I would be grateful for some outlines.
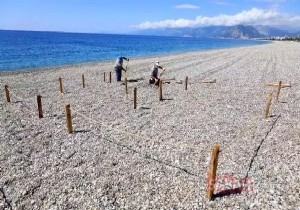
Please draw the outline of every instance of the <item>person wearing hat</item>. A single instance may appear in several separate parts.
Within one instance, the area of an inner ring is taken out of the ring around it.
[[[149,81],[150,85],[151,84],[159,85],[159,78],[162,75],[165,70],[163,67],[159,65],[159,61],[156,61],[154,65],[151,69],[151,77]],[[160,73],[159,77],[158,76],[159,69],[160,69],[164,70]]]
[[[126,69],[123,68],[123,61],[124,59],[128,61],[129,61],[129,59],[125,57],[122,56],[118,58],[115,63],[114,70],[115,68],[116,77],[116,81],[121,81],[122,74],[122,70],[126,72]]]

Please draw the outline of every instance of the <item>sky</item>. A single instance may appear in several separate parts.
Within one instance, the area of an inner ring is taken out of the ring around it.
[[[0,29],[11,30],[55,31],[97,33],[115,33],[124,34],[139,30],[146,29],[163,28],[198,27],[214,25],[224,25],[228,26],[241,24],[248,25],[260,25],[283,26],[293,29],[300,30],[300,0],[0,0]]]

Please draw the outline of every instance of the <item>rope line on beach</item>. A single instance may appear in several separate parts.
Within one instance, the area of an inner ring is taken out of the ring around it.
[[[123,130],[119,128],[118,129],[114,129],[111,125],[104,124],[104,123],[91,118],[79,112],[73,108],[71,109],[77,114],[97,124],[100,124],[107,127],[109,129],[116,131],[116,132],[125,134],[129,136],[133,136],[139,139],[148,140],[150,140],[153,139],[149,136],[142,136],[138,134],[134,134],[127,131]],[[257,115],[247,127],[245,130],[244,130],[236,137],[233,139],[240,139],[242,138],[238,138],[243,135],[250,130],[257,127],[258,122],[256,122],[259,117]],[[199,152],[207,152],[212,150],[210,149],[208,149],[198,148],[192,145],[186,144],[181,144],[176,146],[182,147],[192,149]],[[224,146],[221,151],[223,151],[223,152],[232,147],[230,143],[228,146]],[[163,143],[159,145],[172,147],[173,145],[165,143]],[[198,100],[194,95],[190,94],[189,95]],[[201,130],[199,129],[193,129],[193,131],[196,130]],[[151,92],[152,91],[149,91],[149,96]],[[149,99],[147,102],[148,103]],[[165,141],[160,141],[163,142]]]
[[[105,138],[104,135],[99,134],[92,131],[91,133],[92,133],[96,136],[98,136],[105,140],[110,142],[116,145],[120,146],[129,150],[140,155],[142,157],[146,159],[149,159],[156,162],[160,163],[164,165],[178,169],[190,175],[197,176],[197,175],[180,166],[172,164],[170,160],[169,163],[167,161],[159,159],[154,157],[150,154],[146,152],[146,154],[143,154],[142,152],[132,148],[133,147],[128,146],[128,145]],[[100,124],[105,127],[109,127],[107,128],[115,131],[120,132],[120,130],[115,129],[108,125],[105,125],[101,122],[97,120],[91,118],[75,110],[73,109],[75,108],[71,108],[72,111],[77,114],[95,123],[96,124]],[[124,132],[129,135],[135,136],[141,139],[141,138],[149,140],[145,137],[125,131],[121,131],[121,133],[125,133]]]
[[[115,144],[119,146],[121,146],[129,150],[139,154],[144,158],[152,160],[171,167],[176,168],[190,175],[197,176],[197,175],[180,166],[175,165],[171,163],[173,161],[167,161],[159,159],[154,157],[150,154],[148,153],[144,154],[140,151],[136,150],[129,146],[125,144],[121,144],[120,142],[116,142],[112,140],[106,139],[100,134],[100,135],[103,139]],[[81,113],[73,108],[71,108],[72,111],[77,114],[83,117],[91,122],[93,122],[98,125],[99,124],[110,129],[120,133],[123,133],[128,135],[138,137],[136,138],[147,140],[151,140],[152,138],[148,136],[144,136],[136,134],[131,133],[123,130],[113,128],[112,126],[103,124],[103,122],[101,122]],[[188,148],[203,152],[203,151],[207,152],[211,150],[209,149],[199,149],[192,146],[185,145],[187,146],[184,148]],[[162,145],[160,141],[160,146],[165,146],[174,147],[174,145],[163,143]],[[99,134],[95,133],[92,134],[99,136]],[[184,146],[184,144],[182,144],[178,146]],[[63,97],[62,100],[64,101]]]
[[[94,135],[99,136],[105,140],[134,152],[137,153],[144,158],[152,160],[171,167],[176,168],[187,173],[191,175],[197,176],[183,167],[172,164],[171,161],[162,160],[152,156],[151,154],[146,151],[144,153],[135,149],[128,145],[109,139],[105,138],[104,135],[95,133],[93,130],[92,132]],[[113,128],[113,126],[103,122],[101,122],[86,115],[77,110],[72,107],[71,110],[76,114],[88,120],[92,123],[106,127],[108,131],[112,130],[118,133],[122,133],[128,136],[136,137],[136,138],[148,141],[154,139],[147,135],[135,134],[119,128]],[[254,122],[258,119],[257,115],[247,127],[247,129],[243,130],[238,136],[233,139],[241,140],[240,136],[244,135],[245,133],[254,128],[257,128],[257,124],[260,122]],[[189,148],[199,152],[207,152],[212,150],[209,149],[198,148],[192,145],[186,144],[180,144],[178,145],[174,145],[179,147],[184,149]],[[166,141],[156,139],[159,140],[155,143],[159,143],[159,146],[167,146],[173,150],[174,144],[166,143]],[[24,99],[20,97],[9,89],[8,90],[9,92],[22,102],[27,102],[29,98],[28,99]],[[62,101],[66,103],[64,99],[65,94],[60,92],[61,100],[57,100],[62,103],[61,104],[63,107]],[[232,147],[230,143],[228,146],[222,147],[221,152],[226,150]],[[151,91],[150,89],[146,104],[149,102]],[[189,94],[189,95],[198,100],[193,94]],[[23,104],[28,108],[33,109],[25,104]],[[65,82],[69,85],[71,83]],[[174,149],[178,150],[178,148],[174,148]],[[251,169],[251,163],[249,167]],[[105,130],[101,130],[101,132]]]
[[[28,101],[32,102],[29,98],[25,99],[21,97],[20,97],[16,94],[14,93],[16,92],[11,91],[8,87],[7,89],[13,96],[14,94],[14,97],[18,99],[20,102],[25,102],[27,101],[30,102]]]
[[[117,129],[113,128],[112,125],[106,124],[103,122],[101,122],[90,117],[84,114],[83,114],[77,110],[76,111],[73,107],[69,108],[75,113],[90,121],[96,123],[94,124],[99,124],[110,129],[119,133],[121,133],[141,139],[148,141],[153,139],[153,138],[147,135],[135,134],[119,128]],[[209,148],[207,149],[203,148],[199,148],[193,145],[185,144],[179,144],[181,145],[176,145],[182,148],[187,148],[192,149],[198,152],[207,152],[212,150]],[[163,143],[166,141],[160,140],[160,145],[165,146],[174,147],[174,145],[172,144]],[[64,100],[64,93],[60,93],[61,98],[60,98],[65,104],[63,105],[62,103],[62,107],[63,106],[68,103]],[[149,95],[151,92],[152,91],[149,91]]]
[[[280,117],[282,116],[280,115],[275,118],[275,119],[272,123],[270,128],[269,129],[266,133],[264,137],[260,142],[257,148],[256,148],[252,158],[251,157],[250,163],[248,167],[248,169],[244,179],[246,179],[249,175],[250,169],[251,171],[252,165],[253,163],[255,158],[256,158],[261,147],[264,142],[272,131]]]
[[[136,134],[123,130],[119,128],[117,129],[112,127],[112,125],[105,124],[86,115],[81,113],[73,108],[71,108],[72,111],[77,114],[92,122],[93,122],[98,125],[99,124],[103,126],[104,127],[108,127],[106,128],[117,132],[120,133],[127,134],[125,135],[131,136],[148,141],[154,139],[149,136],[145,135]],[[194,146],[186,144],[178,144],[180,145],[175,145],[178,146],[182,148],[185,148],[181,146],[185,146],[187,148],[193,149],[199,152],[201,152],[206,151],[204,152],[210,151],[210,149],[198,148]],[[163,140],[161,140],[159,141],[161,146],[165,146],[174,147],[174,145],[172,144],[165,143]]]
[[[170,167],[175,168],[184,172],[190,175],[198,177],[198,175],[191,172],[187,170],[187,169],[180,166],[175,165],[170,162],[169,164],[168,162],[154,157],[146,152],[145,153],[145,154],[140,151],[136,150],[125,144],[123,144],[119,142],[114,141],[104,137],[103,135],[96,133],[91,132],[96,136],[98,136],[107,141],[111,143],[126,149],[140,155],[140,157],[146,159],[151,160]]]
[[[32,107],[27,104],[26,105],[26,101],[28,104],[30,101],[31,105],[33,102],[28,98],[27,100],[21,97],[20,97],[9,89],[10,88],[7,88],[11,95],[12,95],[20,101],[18,102],[25,102],[23,103],[24,107],[26,107],[30,112],[30,114],[35,115],[36,113],[34,112]]]

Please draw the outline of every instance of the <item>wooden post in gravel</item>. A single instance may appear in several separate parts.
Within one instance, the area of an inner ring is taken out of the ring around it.
[[[82,74],[82,83],[84,89],[85,87],[85,81],[84,74]]]
[[[133,108],[136,109],[137,105],[137,89],[136,86],[133,90],[133,96],[134,94],[133,103]]]
[[[268,96],[268,98],[265,111],[265,116],[264,116],[266,120],[268,118],[270,107],[272,99],[272,93],[269,93]]]
[[[162,86],[163,84],[161,79],[159,82],[159,101],[162,101],[163,100],[162,93],[163,95],[162,90]]]
[[[128,84],[127,77],[125,77],[125,90],[126,96],[128,93]]]
[[[213,199],[214,187],[216,180],[216,174],[218,162],[219,144],[215,144],[213,150],[212,150],[210,166],[209,171],[207,187],[207,195],[209,200],[211,200]]]
[[[60,93],[63,93],[62,80],[61,76],[60,78],[59,76],[59,89]]]
[[[188,86],[188,77],[186,75],[185,82],[185,90],[187,90]]]
[[[73,131],[72,125],[71,112],[70,106],[68,103],[65,107],[66,117],[67,128],[68,134],[71,134]]]
[[[43,118],[42,104],[41,99],[42,97],[39,95],[37,95],[37,100],[38,108],[39,118]]]
[[[5,90],[7,102],[11,102],[10,97],[8,86],[9,85],[5,85]]]
[[[276,101],[279,102],[279,98],[281,87],[282,89],[282,81],[279,81],[278,89],[277,92],[276,97]]]
[[[111,83],[112,77],[112,73],[110,71],[109,73],[109,83]]]
[[[104,82],[106,82],[106,73],[104,71],[103,78]]]

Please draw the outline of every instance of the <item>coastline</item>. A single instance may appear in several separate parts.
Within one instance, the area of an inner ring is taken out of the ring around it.
[[[25,68],[10,70],[2,70],[0,71],[0,75],[10,75],[27,73],[42,72],[53,71],[66,69],[71,68],[75,68],[86,67],[104,64],[108,63],[112,63],[112,65],[114,65],[115,59],[110,59],[112,60],[97,61],[85,62],[79,63],[67,64],[55,66],[43,67],[29,68]],[[245,48],[255,46],[260,46],[258,45],[252,45],[248,46],[237,46],[229,47],[214,49],[206,49],[183,52],[180,52],[166,53],[154,55],[144,56],[132,57],[130,58],[136,60],[143,59],[147,59],[163,57],[174,56],[180,56],[185,54],[194,53],[200,53],[208,51],[214,51],[230,49],[239,48]],[[265,44],[270,44],[275,41],[266,41],[269,42]],[[256,40],[256,41],[260,41],[261,40]]]
[[[91,63],[82,65],[57,67],[49,69],[10,73],[1,72],[0,82],[3,87],[6,83],[11,91],[11,103],[6,102],[4,91],[1,91],[0,109],[0,188],[0,207],[10,205],[15,209],[66,209],[70,208],[87,209],[162,209],[220,209],[229,208],[252,209],[297,209],[300,205],[298,200],[300,186],[299,179],[296,175],[300,169],[299,152],[300,146],[299,135],[299,125],[300,63],[300,49],[298,43],[274,42],[269,44],[203,51],[130,59],[127,71],[129,94],[125,95],[124,85],[114,82],[103,81],[103,73],[113,72],[113,61]],[[217,175],[216,198],[212,201],[207,200],[206,189],[211,150],[215,143],[220,145]],[[163,85],[163,101],[158,101],[158,89],[148,85],[150,69],[157,59],[166,70],[163,77],[177,79]],[[68,103],[71,108],[74,133],[68,134],[66,130],[65,107]],[[293,84],[291,88],[282,88],[278,103],[276,100],[277,87],[265,87],[269,83],[276,83],[280,81]],[[263,118],[267,95],[273,91],[273,99],[268,119]],[[44,118],[39,119],[36,110],[36,97],[39,93],[42,97]],[[137,87],[137,109],[132,109],[133,91]],[[63,95],[58,92],[58,77],[63,78]],[[81,77],[83,73],[85,77],[86,87],[82,88]],[[217,83],[203,84],[202,80],[215,80]],[[184,80],[188,77],[188,89],[185,91]],[[241,188],[240,181],[246,180],[250,181]]]
[[[203,46],[199,48],[203,48],[201,49],[191,49],[188,45],[186,49],[173,49],[174,51],[173,52],[163,51],[158,54],[157,53],[153,51],[149,51],[150,55],[139,55],[133,56],[131,57],[137,59],[147,57],[157,57],[166,56],[174,54],[179,54],[191,52],[197,52],[222,49],[227,49],[239,47],[243,47],[261,45],[259,44],[245,44],[247,45],[240,44],[240,46],[223,46],[224,43],[221,42],[220,47],[219,45],[216,49],[212,43],[211,45],[213,46],[205,48]],[[97,60],[93,61],[79,62],[74,61],[74,63],[70,62],[69,64],[54,65],[37,67],[21,68],[16,68],[16,69],[11,66],[7,68],[14,68],[12,69],[0,69],[0,73],[3,72],[7,72],[20,71],[24,72],[31,71],[40,70],[44,70],[56,68],[81,65],[85,65],[102,62],[108,62],[112,60],[113,60],[117,59],[113,57],[114,58],[103,58],[97,61]],[[269,42],[271,41],[253,40],[236,40],[238,41]],[[217,40],[226,40],[226,39],[220,38],[219,39],[207,38],[208,39],[213,39],[210,41]],[[123,50],[119,53],[124,54]],[[53,59],[52,64],[56,63]],[[58,56],[55,60],[59,60]],[[180,37],[172,37],[175,38],[182,38]],[[130,57],[132,56],[129,55],[125,55]],[[145,52],[147,52],[147,49],[145,49]],[[233,39],[228,39],[229,40],[235,40]],[[147,53],[141,53],[144,54],[149,54]],[[191,50],[186,50],[189,49]],[[35,64],[38,65],[40,64]]]

